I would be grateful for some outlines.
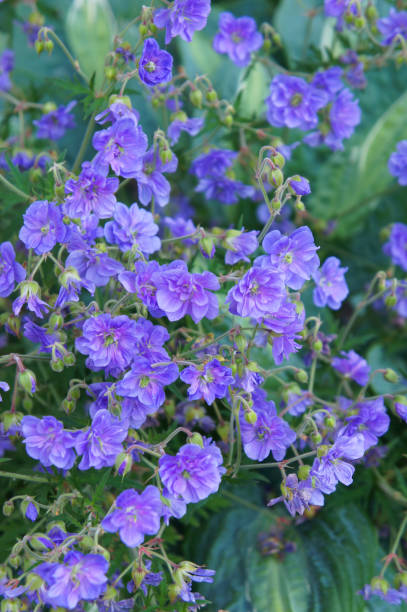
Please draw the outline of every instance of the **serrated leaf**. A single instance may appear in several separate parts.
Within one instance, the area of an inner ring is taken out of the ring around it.
[[[66,28],[69,41],[83,71],[90,79],[95,72],[95,87],[100,88],[104,78],[104,65],[107,54],[111,51],[116,28],[113,14],[107,0],[74,0],[67,14]]]

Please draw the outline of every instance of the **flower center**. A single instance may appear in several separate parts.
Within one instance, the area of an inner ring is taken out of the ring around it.
[[[142,376],[139,383],[141,388],[146,388],[149,384],[150,380],[148,376]]]
[[[303,96],[301,94],[297,93],[291,99],[291,105],[295,107],[300,105],[302,101]]]
[[[145,70],[150,73],[154,72],[156,69],[156,64],[152,61],[150,61],[145,64],[144,65]]]

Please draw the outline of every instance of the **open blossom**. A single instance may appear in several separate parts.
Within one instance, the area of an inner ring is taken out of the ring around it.
[[[208,200],[216,200],[225,204],[229,205],[237,203],[240,198],[250,198],[254,196],[255,190],[253,186],[247,185],[238,180],[232,179],[227,176],[222,176],[214,175],[200,179],[199,183],[195,190],[198,192],[203,192]]]
[[[344,436],[351,437],[358,433],[362,434],[365,451],[378,443],[378,438],[385,434],[389,427],[390,419],[386,412],[384,402],[382,397],[370,400],[365,400],[356,404],[355,413],[345,417],[345,425],[338,431],[338,436]]]
[[[245,232],[243,227],[241,231],[235,230],[228,230],[224,243],[225,248],[227,249],[225,257],[225,264],[232,265],[240,261],[250,262],[248,256],[256,250],[258,246],[257,236],[259,232],[257,231],[251,231]]]
[[[66,346],[61,341],[59,332],[56,330],[54,331],[45,327],[42,327],[34,323],[30,320],[26,320],[24,324],[23,333],[24,337],[30,340],[31,342],[40,344],[38,351],[42,353],[51,354],[57,359],[62,359],[67,352]]]
[[[388,168],[390,173],[397,178],[400,185],[405,186],[407,185],[407,140],[403,140],[398,142],[396,148],[396,152],[391,153],[388,163]]]
[[[87,248],[73,250],[69,255],[65,263],[67,267],[71,267],[77,270],[82,283],[86,282],[86,286],[91,293],[94,289],[92,285],[97,287],[106,285],[111,278],[119,274],[125,267],[117,260],[110,257],[105,253],[99,251],[95,248]]]
[[[218,491],[224,469],[220,467],[222,463],[222,456],[218,448],[212,444],[203,448],[196,444],[185,444],[180,448],[175,456],[166,454],[159,459],[159,475],[165,487],[171,495],[188,503],[197,502]]]
[[[99,469],[103,467],[114,465],[117,455],[123,450],[122,443],[127,435],[128,427],[118,419],[112,416],[108,410],[98,410],[92,421],[92,424],[88,430],[79,433],[76,438],[75,444],[75,448],[78,455],[82,455],[82,459],[77,469],[86,470],[92,467]]]
[[[206,25],[211,8],[211,0],[174,0],[173,4],[167,8],[157,9],[154,13],[153,19],[156,27],[160,29],[165,27],[166,31],[165,42],[167,45],[175,36],[179,36],[185,41],[190,42],[195,31],[202,30]]]
[[[118,277],[120,282],[127,291],[136,295],[147,308],[150,313],[153,317],[160,317],[165,315],[164,311],[159,308],[156,297],[158,280],[160,277],[160,265],[155,261],[144,262],[142,261],[136,261],[134,268],[135,272],[125,271],[121,272]]]
[[[48,304],[40,298],[40,288],[37,281],[22,281],[20,285],[20,296],[14,300],[12,306],[13,312],[17,317],[25,304],[30,311],[35,313],[37,317],[42,318],[45,312],[49,310]]]
[[[75,460],[75,454],[73,448],[75,444],[75,436],[64,430],[63,423],[59,421],[52,416],[46,416],[41,419],[30,415],[22,417],[21,428],[27,454],[33,458],[38,460],[46,467],[53,465],[62,469],[67,469],[71,468]]]
[[[162,504],[159,490],[156,486],[148,485],[140,494],[133,489],[128,489],[122,492],[116,499],[114,510],[104,518],[101,524],[103,529],[111,533],[118,532],[123,543],[132,548],[140,545],[143,541],[145,535],[155,535],[159,530],[162,511]]]
[[[126,397],[137,398],[144,405],[156,410],[165,402],[165,396],[164,387],[174,382],[178,377],[178,368],[176,364],[170,362],[164,365],[159,365],[163,360],[162,356],[152,354],[150,358],[142,357],[134,357],[132,364],[132,369],[126,373],[122,380],[118,384],[116,390],[118,394]]]
[[[341,354],[344,358],[335,357],[332,361],[332,366],[346,378],[349,378],[356,381],[359,385],[363,386],[368,383],[370,374],[370,367],[365,359],[358,355],[355,351],[352,350],[348,352],[342,351]]]
[[[268,259],[271,265],[284,273],[286,286],[296,290],[300,289],[319,267],[319,258],[317,254],[318,247],[316,247],[311,230],[306,226],[299,227],[289,236],[284,236],[278,230],[274,230],[268,233],[264,239],[263,244],[263,248],[269,256]]]
[[[42,254],[51,251],[56,244],[64,241],[67,231],[66,226],[63,222],[63,216],[60,207],[57,207],[55,203],[44,200],[35,202],[30,205],[23,216],[24,224],[20,231],[19,236],[20,240],[24,243],[27,249],[33,248],[36,254]]]
[[[257,30],[256,22],[251,17],[244,17],[236,18],[229,12],[220,13],[219,22],[219,31],[215,36],[213,42],[213,47],[216,52],[223,54],[227,54],[234,63],[241,67],[246,66],[250,61],[252,53],[258,50],[263,45],[263,37]]]
[[[103,556],[94,554],[84,554],[78,551],[69,551],[65,556],[62,563],[42,563],[33,570],[45,581],[47,588],[42,589],[44,602],[53,607],[61,607],[71,610],[77,609],[78,603],[83,600],[93,600],[97,598],[105,591],[108,581],[106,575],[109,566],[108,562]]]
[[[156,295],[159,308],[163,310],[170,321],[176,321],[189,314],[195,323],[203,318],[214,319],[218,314],[218,304],[216,296],[210,292],[218,290],[220,286],[217,278],[213,273],[206,271],[200,274],[189,272],[184,261],[176,260],[170,264],[161,267],[160,274],[157,279],[157,291]]]
[[[407,12],[403,11],[397,12],[394,8],[390,8],[389,17],[377,19],[376,25],[382,36],[382,45],[388,46],[393,43],[397,36],[407,39]]]
[[[65,214],[72,218],[81,217],[86,217],[92,213],[101,219],[110,218],[113,214],[116,202],[114,194],[117,190],[119,186],[119,180],[115,177],[107,177],[107,169],[93,164],[89,162],[82,163],[82,169],[77,179],[68,179],[65,184],[65,188],[66,198],[63,204],[63,209]]]
[[[330,447],[326,454],[315,458],[309,475],[315,480],[315,486],[325,494],[329,494],[335,491],[338,481],[347,486],[352,483],[353,475],[355,468],[349,461],[358,459],[363,456],[365,449],[363,436],[357,433],[351,437],[344,436],[338,437],[334,444]]]
[[[305,130],[311,129],[317,126],[318,120],[317,112],[328,103],[328,96],[326,92],[308,83],[303,79],[299,77],[289,76],[280,74],[273,78],[270,87],[270,95],[266,99],[267,109],[267,118],[271,125],[279,127],[299,128]]]
[[[136,323],[125,315],[121,315],[114,317],[107,313],[97,315],[86,320],[82,329],[82,336],[76,339],[75,344],[76,348],[79,352],[88,356],[86,364],[89,369],[96,370],[104,369],[106,374],[112,373],[113,375],[117,375],[124,370],[130,363],[134,354],[134,343],[136,338],[135,333]]]
[[[167,133],[172,146],[177,143],[180,137],[182,131],[184,131],[193,136],[199,133],[204,125],[205,119],[203,118],[188,118],[186,114],[182,111],[179,111],[173,116],[172,121],[167,129]]]
[[[340,262],[338,258],[332,256],[327,258],[322,267],[313,274],[313,279],[316,285],[313,294],[313,299],[316,306],[321,307],[327,306],[334,310],[339,310],[343,301],[348,296],[349,290],[345,278],[345,274],[349,268],[340,267]]]
[[[191,165],[190,169],[190,173],[201,179],[209,175],[213,175],[222,176],[227,169],[231,167],[238,154],[232,150],[224,149],[213,149],[207,153],[202,154],[195,159]]]
[[[338,92],[343,88],[343,83],[341,79],[343,73],[343,69],[337,66],[334,66],[326,70],[318,71],[313,78],[312,83],[317,88],[325,90],[328,94],[333,99]]]
[[[57,140],[63,137],[67,129],[75,128],[75,120],[70,111],[76,106],[76,101],[72,101],[66,106],[61,106],[54,110],[44,115],[38,120],[34,120],[33,123],[37,128],[37,138],[44,139]]]
[[[190,385],[188,389],[188,396],[190,400],[204,399],[207,404],[212,404],[216,398],[224,398],[227,394],[229,385],[233,384],[234,379],[231,371],[228,367],[222,366],[218,360],[214,359],[204,365],[203,368],[197,368],[195,365],[189,366],[182,371],[180,378],[186,383]]]
[[[160,249],[161,241],[157,235],[158,231],[158,225],[154,223],[153,215],[149,212],[139,208],[137,203],[132,204],[130,208],[124,204],[117,202],[114,212],[114,220],[107,223],[104,228],[104,233],[107,241],[112,244],[117,244],[122,251],[127,251],[132,249],[145,255],[148,255]]]
[[[15,252],[12,244],[8,241],[0,244],[0,298],[8,297],[14,290],[16,285],[25,279],[26,276],[26,272],[22,265],[17,262]]]
[[[405,271],[407,271],[407,225],[402,223],[393,223],[388,242],[382,247],[385,254],[391,257],[393,263],[400,266]]]
[[[99,152],[93,162],[95,165],[110,166],[115,174],[127,178],[134,178],[141,169],[143,156],[146,152],[148,143],[147,138],[141,127],[136,125],[132,119],[120,119],[107,129],[101,130],[94,134],[92,143],[94,148]]]
[[[322,492],[313,485],[311,478],[299,481],[296,474],[289,474],[283,482],[281,486],[282,496],[273,499],[269,501],[268,506],[272,506],[281,501],[283,501],[289,513],[293,516],[297,513],[301,515],[312,506],[324,506],[324,498]]]
[[[291,354],[296,352],[302,347],[298,342],[302,337],[298,334],[304,329],[305,311],[302,307],[286,300],[282,302],[280,308],[274,313],[268,315],[263,321],[263,328],[269,332],[269,336],[268,340],[272,345],[272,352],[274,361],[278,366],[284,359],[288,359]]]
[[[142,159],[141,165],[135,176],[138,186],[138,194],[140,202],[144,206],[148,205],[153,198],[158,205],[162,207],[168,204],[170,196],[171,186],[163,173],[172,173],[176,171],[178,163],[177,157],[173,154],[170,161],[162,162],[158,149],[150,148],[145,154]]]
[[[144,44],[142,54],[139,64],[139,76],[143,83],[150,87],[165,83],[172,78],[172,71],[173,59],[170,53],[161,49],[154,38],[149,38],[144,41]]]
[[[276,270],[267,268],[257,267],[252,267],[234,287],[229,291],[225,302],[229,304],[229,309],[231,313],[244,317],[250,316],[256,319],[261,319],[277,311],[281,305],[285,294],[284,284],[282,275]]]
[[[280,461],[284,458],[287,448],[296,440],[296,434],[285,421],[276,415],[276,411],[273,402],[267,402],[272,405],[266,408],[262,405],[254,404],[253,409],[257,416],[256,422],[252,424],[246,421],[243,409],[240,413],[240,421],[242,440],[244,451],[248,457],[254,460],[261,461],[268,457],[271,452],[276,461]]]

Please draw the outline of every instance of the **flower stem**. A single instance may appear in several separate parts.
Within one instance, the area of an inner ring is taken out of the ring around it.
[[[16,187],[11,183],[1,174],[0,175],[0,182],[9,190],[20,196],[23,200],[24,201],[29,200],[33,200],[33,198],[29,195],[18,188]]]
[[[12,472],[0,471],[0,477],[12,478],[30,481],[34,482],[47,483],[49,482],[48,479],[37,476],[26,475],[22,474],[14,473]]]

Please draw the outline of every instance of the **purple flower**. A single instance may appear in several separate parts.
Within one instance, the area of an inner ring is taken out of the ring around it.
[[[298,175],[290,178],[288,183],[291,188],[297,196],[310,195],[311,191],[310,185],[308,179]]]
[[[180,216],[174,218],[170,217],[164,217],[163,221],[170,231],[174,237],[180,237],[185,236],[191,234],[197,233],[197,230],[192,220],[190,219],[185,219]],[[187,238],[181,241],[186,245],[191,245],[196,244],[199,240],[192,238]]]
[[[56,331],[54,333],[48,329],[38,325],[29,320],[25,320],[23,336],[32,342],[41,344],[38,350],[41,353],[52,354],[54,359],[62,359],[68,352],[65,345],[61,341],[59,333]]]
[[[231,167],[238,154],[232,150],[222,149],[213,149],[208,153],[204,153],[194,160],[190,168],[190,173],[201,179],[209,175],[222,177],[227,168]]]
[[[61,286],[57,299],[55,303],[55,308],[63,308],[67,303],[79,301],[79,296],[83,287],[90,293],[93,294],[95,289],[95,284],[84,279],[81,279],[78,272],[74,267],[69,266],[59,275],[58,280]]]
[[[365,359],[358,355],[355,351],[352,350],[348,352],[342,351],[341,354],[344,358],[335,357],[332,361],[332,367],[342,374],[345,378],[355,380],[360,386],[364,386],[368,383],[370,374],[370,367]]]
[[[349,437],[345,436],[339,437],[325,455],[315,458],[310,474],[311,478],[316,479],[315,484],[317,488],[325,494],[330,494],[335,491],[338,481],[347,486],[352,483],[355,469],[353,465],[343,460],[353,460],[358,459],[363,456],[365,449],[363,436],[359,433]]]
[[[313,486],[311,479],[299,481],[296,474],[289,474],[281,486],[281,488],[283,495],[270,501],[267,505],[271,507],[282,500],[292,517],[297,513],[301,515],[313,505],[320,506],[324,506],[324,499],[323,495],[319,489]]]
[[[23,306],[26,304],[29,310],[35,313],[37,317],[42,318],[44,313],[48,311],[49,307],[47,303],[40,299],[40,288],[37,282],[33,281],[22,281],[20,285],[20,296],[14,300],[12,305],[13,313],[18,316]]]
[[[140,118],[140,116],[137,110],[130,108],[125,104],[121,102],[115,102],[107,108],[102,111],[95,117],[95,121],[100,124],[104,124],[108,122],[114,123],[121,119],[129,119],[133,122],[134,126],[137,126]]]
[[[391,45],[398,36],[407,39],[407,12],[405,11],[398,12],[393,8],[391,8],[388,18],[382,18],[377,20],[376,25],[383,37],[382,40],[382,44],[386,46]]]
[[[318,247],[315,247],[314,238],[310,229],[306,226],[302,226],[294,231],[290,236],[284,236],[276,229],[265,236],[262,247],[270,256],[268,259],[271,265],[279,270],[285,276],[285,284],[289,287],[296,290],[301,289],[305,282],[310,279],[319,267],[319,258],[317,254]]]
[[[253,424],[246,421],[243,409],[240,413],[240,421],[242,440],[244,450],[247,456],[253,460],[262,461],[269,456],[270,451],[276,461],[280,461],[284,458],[287,448],[296,440],[296,434],[285,421],[277,416],[274,402],[268,402],[269,406],[266,408],[255,403],[253,409],[257,416],[257,421]]]
[[[163,361],[163,356],[151,354],[150,358],[138,356],[133,358],[132,369],[126,373],[122,380],[118,384],[116,390],[118,394],[125,397],[136,398],[145,406],[150,408],[156,410],[164,403],[165,399],[164,386],[171,384],[178,378],[179,372],[176,364],[170,362],[165,365],[154,365]]]
[[[37,132],[36,137],[39,139],[44,139],[57,140],[63,137],[67,129],[74,128],[76,124],[74,118],[69,112],[76,106],[76,101],[72,101],[66,106],[61,106],[54,110],[44,115],[38,120],[34,120],[33,123],[37,128]]]
[[[0,390],[4,391],[6,392],[10,390],[10,387],[8,383],[3,381],[0,381]],[[0,402],[2,401],[2,397],[0,394]]]
[[[360,61],[358,56],[356,52],[351,49],[349,49],[346,53],[339,58],[341,62],[345,64],[350,66],[346,73],[346,78],[350,85],[354,88],[363,89],[367,86],[367,82],[366,78],[364,74],[364,64]]]
[[[261,319],[277,311],[281,306],[285,293],[283,277],[277,270],[257,267],[252,267],[234,287],[229,290],[225,302],[229,304],[229,309],[231,313],[243,317],[252,317],[255,319]]]
[[[224,469],[220,467],[223,460],[219,449],[213,444],[203,448],[196,444],[185,444],[180,448],[175,456],[165,455],[159,459],[159,474],[164,486],[172,496],[187,503],[199,501],[218,491]]]
[[[342,17],[347,10],[350,5],[350,0],[324,0],[325,15],[338,18]]]
[[[400,418],[406,422],[407,422],[407,398],[403,396],[397,396],[395,397],[394,406],[396,412]]]
[[[7,91],[11,89],[12,85],[9,74],[13,69],[14,65],[14,52],[9,49],[5,49],[0,56],[0,91]]]
[[[136,340],[136,323],[125,315],[113,317],[109,313],[104,313],[86,320],[82,329],[82,336],[76,339],[75,346],[78,351],[83,354],[88,355],[86,362],[88,368],[95,371],[104,369],[106,375],[111,373],[116,376],[125,369],[131,362],[134,355],[134,343]]]
[[[194,365],[188,367],[183,370],[180,376],[182,381],[190,385],[188,389],[188,399],[193,400],[204,399],[207,404],[212,404],[216,398],[221,398],[226,397],[229,385],[233,384],[234,380],[231,370],[227,367],[221,365],[217,359],[214,359],[209,362],[204,364],[202,368],[198,368]]]
[[[315,87],[309,84],[302,78],[280,74],[274,77],[270,86],[270,96],[265,100],[268,107],[267,118],[271,125],[278,127],[300,128],[306,130],[316,127],[318,120],[317,112],[328,103],[328,96],[326,92]]]
[[[0,244],[0,297],[3,298],[7,297],[14,291],[16,283],[19,283],[24,280],[26,276],[26,272],[22,265],[16,262],[16,257],[14,249],[11,243],[7,241]]]
[[[226,176],[219,176],[215,175],[206,177],[200,180],[196,189],[197,192],[204,192],[207,199],[211,199],[216,200],[228,205],[236,203],[239,198],[252,198],[255,193],[254,187],[246,185],[238,180],[231,179]]]
[[[163,326],[155,325],[150,321],[140,316],[136,322],[135,334],[136,334],[135,348],[140,355],[147,357],[159,357],[163,360],[169,360],[169,357],[163,346],[170,338],[168,331]]]
[[[136,125],[132,119],[120,119],[111,126],[94,134],[92,143],[94,148],[99,151],[93,163],[96,167],[99,163],[103,166],[109,164],[116,175],[128,178],[134,178],[141,169],[143,162],[143,157],[147,149],[148,141],[141,127]]]
[[[256,22],[252,18],[248,17],[235,18],[230,12],[222,12],[219,17],[219,31],[215,36],[213,42],[213,47],[216,52],[223,54],[227,54],[234,63],[241,67],[243,67],[250,63],[252,53],[258,50],[263,45],[263,37],[257,30]]]
[[[130,208],[124,204],[117,202],[114,212],[114,220],[107,223],[104,228],[105,239],[112,244],[117,244],[122,251],[132,250],[137,254],[148,255],[160,249],[161,245],[161,241],[157,235],[158,229],[158,225],[154,223],[154,218],[152,213],[139,208],[137,203],[132,204]]]
[[[109,565],[106,559],[100,555],[92,554],[83,554],[77,551],[70,551],[64,557],[63,564],[55,563],[43,563],[37,566],[34,571],[46,582],[48,588],[43,589],[44,602],[54,607],[60,606],[72,610],[76,609],[79,602],[83,600],[93,600],[99,597],[105,590],[107,583],[106,573]]]
[[[19,585],[17,581],[13,579],[9,580],[7,577],[0,579],[0,594],[3,598],[8,599],[15,599],[27,590],[27,586]],[[11,608],[6,604],[5,606],[6,610]]]
[[[168,8],[157,9],[154,13],[153,21],[157,28],[166,28],[166,32],[165,43],[168,44],[174,36],[179,36],[187,42],[191,42],[194,31],[202,30],[206,25],[208,16],[211,9],[210,0],[174,0],[173,4]]]
[[[37,201],[31,204],[23,216],[24,224],[20,231],[19,236],[20,240],[24,243],[27,249],[33,248],[36,254],[41,254],[49,252],[58,243],[62,243],[66,236],[66,226],[63,222],[61,209],[54,204],[56,203],[45,201]]]
[[[278,366],[284,359],[288,359],[291,354],[297,352],[302,346],[296,342],[302,338],[299,334],[304,328],[305,310],[295,304],[288,301],[283,301],[280,307],[276,312],[269,315],[263,320],[263,328],[269,332],[268,340],[272,345],[272,352],[274,361]]]
[[[241,231],[235,230],[228,230],[225,237],[224,245],[227,250],[225,257],[225,263],[231,265],[232,265],[240,261],[250,262],[247,256],[254,252],[258,246],[257,236],[260,232],[254,231],[245,232],[243,227]]]
[[[172,72],[173,58],[167,51],[161,50],[157,42],[154,38],[149,38],[144,41],[143,49],[139,64],[139,75],[142,82],[146,85],[150,87],[156,86],[169,81],[172,77]]]
[[[21,429],[26,447],[26,451],[29,456],[40,461],[43,466],[47,467],[53,465],[59,468],[67,470],[73,466],[75,459],[75,454],[73,448],[75,444],[75,439],[74,435],[65,431],[62,423],[52,416],[46,416],[41,419],[30,415],[24,416],[21,422]]]
[[[141,168],[136,174],[138,186],[138,193],[141,204],[145,206],[148,205],[153,197],[158,205],[162,207],[168,204],[170,195],[171,188],[170,184],[163,174],[165,172],[171,173],[176,171],[178,163],[176,156],[173,153],[170,161],[163,163],[160,158],[158,150],[152,148],[143,156]]]
[[[322,267],[313,274],[313,279],[316,285],[313,294],[314,304],[318,307],[322,307],[327,306],[334,310],[339,310],[343,301],[347,297],[349,290],[345,278],[345,274],[349,268],[341,268],[339,259],[331,256],[327,258]]]
[[[32,521],[33,522],[35,522],[38,516],[38,511],[37,507],[34,503],[30,501],[27,506],[25,512],[25,517]]]
[[[220,286],[217,278],[213,273],[206,271],[200,274],[196,273],[190,273],[185,262],[181,260],[176,260],[162,268],[156,279],[157,289],[156,297],[159,308],[164,311],[169,321],[176,321],[189,314],[195,323],[204,318],[213,319],[218,315],[218,304],[216,296],[210,292],[218,290]]]
[[[322,89],[326,91],[330,97],[334,98],[337,93],[343,88],[343,84],[341,78],[343,71],[340,67],[335,66],[323,71],[318,71],[313,78],[312,83],[316,88]]]
[[[119,180],[115,177],[107,178],[107,169],[94,165],[89,162],[82,163],[82,170],[77,179],[69,179],[65,184],[65,192],[67,196],[63,205],[63,210],[65,214],[72,218],[80,217],[86,217],[93,213],[99,218],[103,219],[111,217],[113,214],[116,202],[114,194],[117,190],[119,186]]]
[[[82,282],[86,281],[88,285],[88,290],[92,291],[92,284],[97,287],[104,286],[109,282],[110,278],[117,275],[124,270],[124,266],[118,261],[111,258],[105,253],[98,251],[96,248],[74,249],[69,255],[65,263],[66,267],[71,267],[76,269]]]
[[[344,427],[339,430],[338,436],[344,436],[351,437],[358,433],[362,434],[364,441],[364,450],[376,445],[380,436],[384,435],[389,427],[390,419],[386,412],[382,397],[371,400],[365,400],[356,405],[356,413],[346,417]]]
[[[118,278],[125,289],[130,293],[134,293],[147,308],[152,316],[157,317],[164,316],[165,313],[158,307],[156,295],[157,289],[156,283],[160,275],[160,267],[157,261],[144,262],[140,261],[136,261],[135,266],[135,272],[125,271],[120,273]]]
[[[88,430],[79,433],[76,438],[75,448],[78,455],[83,455],[80,463],[78,467],[79,470],[86,470],[92,467],[96,469],[114,465],[117,455],[123,451],[122,443],[127,435],[128,428],[125,423],[114,417],[108,411],[102,409],[97,412],[92,421],[92,425]]]
[[[175,116],[167,129],[167,133],[172,146],[177,143],[183,130],[192,136],[194,136],[200,132],[205,122],[204,118],[188,118],[184,112],[180,111]]]
[[[142,493],[138,493],[133,489],[128,489],[124,491],[117,497],[114,510],[104,518],[101,524],[103,529],[112,533],[119,531],[120,538],[124,544],[132,548],[140,545],[143,541],[146,534],[153,535],[159,531],[160,525],[160,519],[162,512],[162,504],[159,490],[156,486],[148,485]]]
[[[400,266],[405,271],[407,271],[407,225],[400,223],[393,223],[391,231],[389,241],[382,247],[385,254],[391,257],[393,263]]]
[[[34,164],[35,158],[28,154],[24,151],[18,151],[12,158],[12,163],[17,167],[23,172],[31,168]]]
[[[389,159],[388,164],[389,173],[398,178],[399,185],[406,186],[407,184],[407,140],[402,141],[398,142],[396,147],[397,151],[392,153]]]
[[[298,416],[305,412],[307,408],[313,404],[313,400],[310,398],[308,392],[302,391],[298,388],[298,392],[296,391],[288,393],[287,399],[288,413],[294,416]]]

